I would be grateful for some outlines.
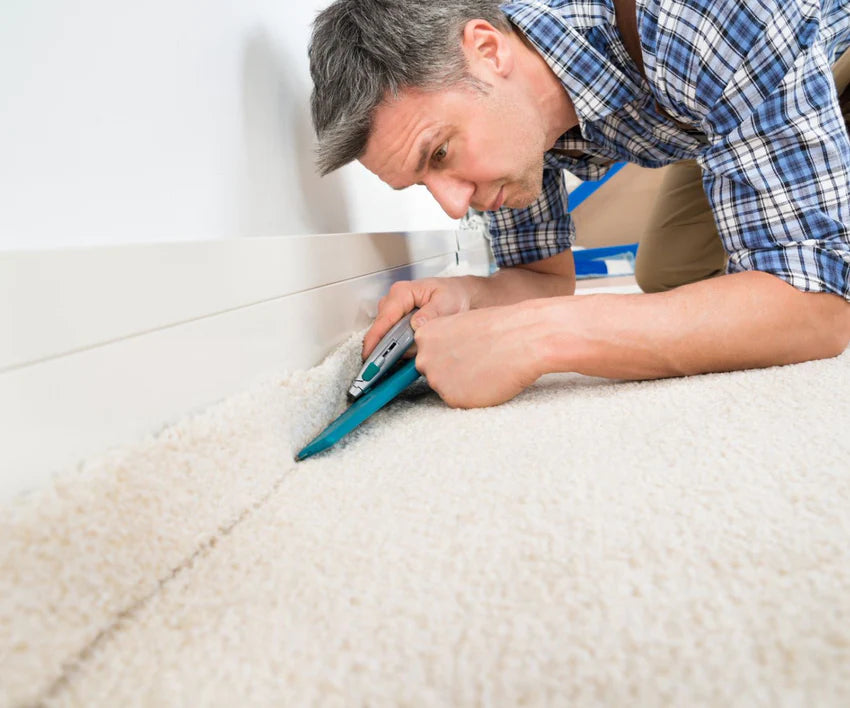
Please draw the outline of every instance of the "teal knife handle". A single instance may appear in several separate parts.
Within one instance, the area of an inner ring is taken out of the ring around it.
[[[296,456],[299,461],[307,458],[330,447],[368,418],[379,410],[420,377],[420,373],[415,369],[415,359],[411,359],[391,375],[364,394],[357,400]]]
[[[395,372],[366,392],[343,413],[327,427],[321,436],[325,442],[332,444],[351,431],[369,417],[378,411],[419,378],[421,374],[415,369],[415,359],[412,359]]]
[[[367,358],[360,372],[349,387],[349,393],[352,397],[359,398],[369,389],[374,387],[385,374],[392,369],[405,352],[414,342],[415,334],[410,324],[411,319],[419,308],[415,308],[394,324],[374,348]]]

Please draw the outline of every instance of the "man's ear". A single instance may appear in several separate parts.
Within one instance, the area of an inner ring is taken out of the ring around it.
[[[514,66],[513,51],[507,34],[483,19],[471,20],[465,25],[462,36],[462,44],[472,75],[486,80],[487,76],[498,76],[505,79],[513,70]]]

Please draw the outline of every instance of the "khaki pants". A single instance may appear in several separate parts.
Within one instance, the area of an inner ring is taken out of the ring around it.
[[[659,292],[722,274],[725,270],[727,256],[721,242],[702,183],[702,172],[694,159],[671,164],[667,169],[646,229],[640,240],[635,267],[636,279],[643,292]],[[850,49],[838,59],[832,68],[845,119],[850,127]]]

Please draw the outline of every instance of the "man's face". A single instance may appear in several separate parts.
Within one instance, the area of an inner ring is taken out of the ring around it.
[[[415,184],[425,185],[445,212],[452,218],[462,218],[470,206],[481,211],[495,210],[503,206],[523,208],[534,202],[541,192],[545,133],[539,114],[522,94],[503,82],[491,87],[487,93],[465,86],[428,93],[416,90],[406,90],[397,98],[384,103],[376,111],[372,134],[360,160],[364,166],[393,188],[402,189]]]

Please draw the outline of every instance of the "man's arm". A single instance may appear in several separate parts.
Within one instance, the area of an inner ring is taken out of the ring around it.
[[[850,304],[835,294],[801,292],[772,275],[756,271],[718,277],[659,294],[624,296],[589,296],[552,302],[549,313],[551,333],[546,349],[544,371],[574,371],[590,375],[627,379],[645,379],[765,367],[831,357],[842,353],[850,341]]]
[[[471,290],[471,308],[478,308],[512,304],[529,299],[573,295],[575,291],[576,279],[574,257],[570,249],[554,256],[532,263],[499,270],[490,277],[468,276]]]
[[[495,405],[512,398],[541,375],[554,372],[572,372],[619,379],[646,379],[772,366],[840,355],[850,341],[850,304],[835,294],[801,292],[774,276],[759,271],[722,276],[657,294],[619,295],[592,295],[531,300],[510,306],[475,310],[429,322],[416,332],[417,367],[448,405],[465,408]]]

